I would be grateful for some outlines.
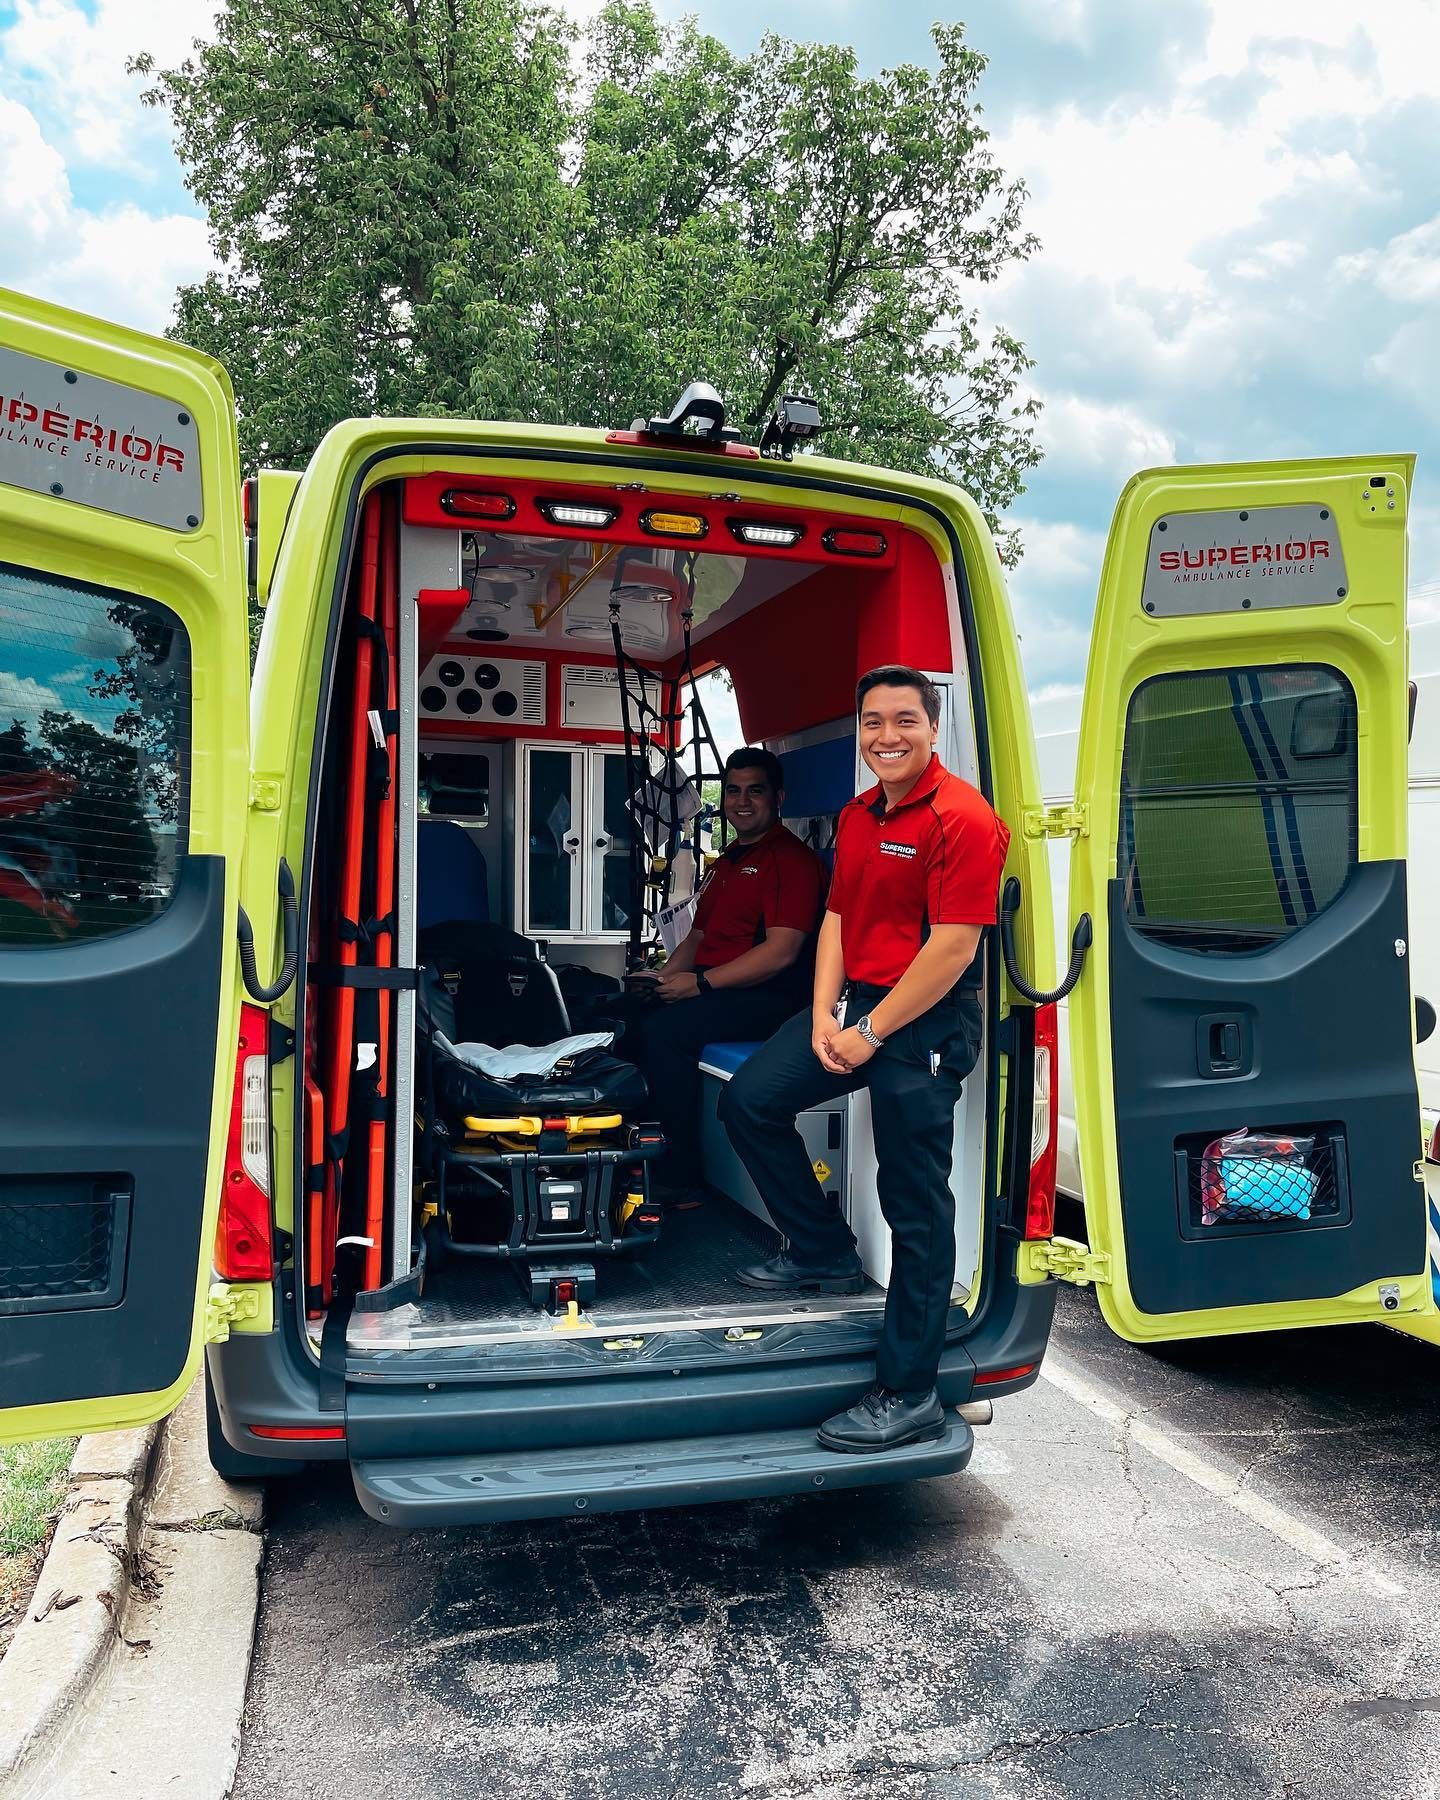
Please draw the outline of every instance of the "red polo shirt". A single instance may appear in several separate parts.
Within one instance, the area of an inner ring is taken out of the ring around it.
[[[840,916],[845,975],[851,981],[887,988],[894,987],[914,959],[930,926],[942,924],[992,924],[996,921],[999,882],[1010,833],[978,790],[931,758],[929,766],[905,799],[887,813],[880,785],[860,795],[840,812],[828,910]]]
[[[732,844],[720,856],[702,884],[694,918],[694,928],[704,933],[694,967],[707,970],[728,963],[764,940],[769,928],[780,927],[812,933],[819,929],[826,873],[820,857],[778,821],[761,839],[747,846]]]

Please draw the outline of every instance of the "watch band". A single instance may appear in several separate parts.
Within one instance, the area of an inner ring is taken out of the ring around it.
[[[697,968],[694,972],[698,990],[701,994],[706,994],[712,991],[707,973],[704,969]]]
[[[861,1037],[873,1048],[877,1049],[883,1046],[884,1041],[874,1032],[871,1022],[871,1015],[867,1013],[857,1020],[855,1028]]]

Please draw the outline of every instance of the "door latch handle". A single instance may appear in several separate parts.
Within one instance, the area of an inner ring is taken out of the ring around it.
[[[1241,1015],[1210,1014],[1196,1020],[1196,1053],[1199,1072],[1204,1077],[1229,1077],[1249,1073],[1253,1063],[1253,1046],[1250,1028]]]

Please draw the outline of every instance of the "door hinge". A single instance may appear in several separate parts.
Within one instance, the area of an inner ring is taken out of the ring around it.
[[[252,810],[263,812],[278,812],[281,806],[282,784],[278,776],[266,777],[256,776],[251,779],[249,794],[249,805]]]
[[[1107,1284],[1111,1281],[1109,1253],[1093,1251],[1087,1246],[1065,1238],[1022,1242],[1019,1257],[1022,1282],[1027,1273],[1032,1282],[1044,1276],[1075,1285]]]
[[[1076,803],[1071,805],[1052,808],[1037,807],[1024,809],[1022,813],[1022,829],[1024,837],[1032,839],[1072,837],[1088,835],[1088,803]]]
[[[223,1282],[211,1283],[206,1302],[203,1341],[208,1344],[228,1342],[231,1325],[260,1316],[260,1291],[254,1286],[233,1287]]]

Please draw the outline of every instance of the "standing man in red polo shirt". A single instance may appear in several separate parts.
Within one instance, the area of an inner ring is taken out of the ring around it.
[[[726,1086],[720,1112],[732,1143],[787,1243],[778,1256],[737,1273],[746,1286],[773,1292],[857,1293],[864,1282],[854,1234],[815,1178],[795,1123],[797,1113],[863,1084],[870,1092],[880,1206],[892,1233],[892,1264],[873,1390],[819,1428],[820,1442],[840,1451],[879,1451],[942,1434],[945,1417],[935,1389],[955,1271],[954,1200],[951,1184],[955,1106],[982,1044],[980,934],[996,920],[998,887],[1010,832],[974,787],[944,769],[935,753],[941,702],[934,684],[912,667],[886,666],[866,673],[856,688],[860,753],[880,782],[840,812],[833,878],[817,949],[812,1011],[792,1017]]]
[[[626,1035],[626,1048],[644,1071],[655,1117],[664,1129],[668,1145],[661,1169],[661,1198],[699,1185],[699,1052],[708,1041],[764,1039],[804,1001],[811,984],[814,940],[821,918],[826,879],[823,861],[779,820],[784,783],[779,760],[770,751],[748,746],[730,753],[723,772],[722,810],[734,837],[711,869],[700,890],[691,929],[657,975],[631,977],[636,986],[644,983],[648,1005]]]

